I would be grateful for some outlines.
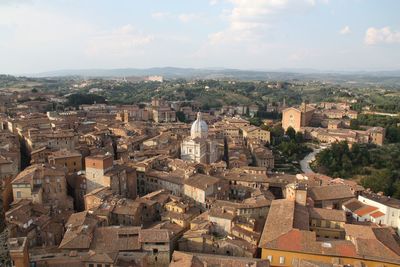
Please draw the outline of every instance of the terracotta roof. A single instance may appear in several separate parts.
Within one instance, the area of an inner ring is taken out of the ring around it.
[[[311,219],[315,219],[333,221],[346,222],[346,215],[344,211],[340,210],[326,209],[309,207],[310,220]]]
[[[281,200],[276,200],[272,201],[266,222],[260,239],[259,246],[262,247],[266,246],[267,243],[292,230],[293,227],[295,203],[296,202],[284,199],[279,199]]]
[[[42,205],[38,204],[34,204],[28,200],[20,201],[12,206],[10,210],[7,211],[5,215],[7,223],[22,226],[32,220],[37,222],[36,224],[39,224],[45,220],[45,218],[48,218],[49,210]],[[41,217],[43,217],[38,221],[37,220]]]
[[[267,260],[253,258],[228,256],[211,254],[192,253],[188,252],[174,251],[171,262],[169,266],[172,267],[200,267],[204,266],[227,267],[246,267],[250,266],[259,267],[269,267],[269,261]]]
[[[120,199],[116,204],[113,210],[111,211],[115,214],[135,215],[139,215],[137,214],[142,210],[143,204],[138,201],[130,199]]]
[[[259,248],[272,249],[320,255],[329,255],[339,257],[346,257],[376,260],[383,262],[400,264],[400,247],[395,238],[394,233],[387,228],[380,228],[368,226],[355,225],[345,224],[345,232],[349,239],[343,240],[337,240],[333,239],[321,241],[317,240],[315,232],[308,231],[295,228],[294,219],[296,211],[300,206],[295,206],[294,201],[284,200],[273,200],[259,244]]]
[[[376,207],[371,206],[367,205],[364,206],[356,210],[357,211],[353,212],[359,216],[363,216],[375,211],[379,209]]]
[[[294,228],[302,230],[309,230],[309,212],[306,206],[300,205],[295,205],[294,213],[293,228]]]
[[[377,218],[381,217],[385,215],[386,214],[380,211],[376,211],[376,212],[370,214],[370,216],[374,217],[372,218]]]
[[[139,241],[139,233],[140,227],[136,227],[124,226],[123,227],[117,226],[112,226],[110,227],[100,227],[95,230],[94,234],[94,238],[89,248],[97,252],[108,252],[129,251],[133,251],[140,250],[141,247]]]
[[[171,262],[169,265],[169,267],[204,267],[204,265],[202,261],[197,257],[194,256],[194,255],[178,251],[174,251]]]
[[[363,207],[365,204],[354,198],[343,203],[343,205],[344,207],[352,212],[353,212]]]
[[[52,166],[45,164],[35,164],[28,167],[17,175],[12,182],[12,184],[24,183],[28,183],[32,184],[33,183],[33,179],[36,178],[44,179],[45,175],[47,177],[55,177],[65,176],[66,173],[64,168],[56,166]]]
[[[59,158],[76,157],[82,157],[81,153],[80,153],[76,151],[62,150],[58,150],[60,151],[51,152],[49,156],[49,158],[55,158],[53,159]]]
[[[84,261],[85,262],[96,262],[113,264],[116,260],[118,255],[118,252],[112,252],[104,253],[106,252],[89,251],[89,255],[87,257]]]
[[[315,201],[329,200],[338,199],[352,198],[355,197],[348,186],[346,185],[330,185],[328,186],[321,186],[313,187],[309,188],[309,194],[311,198]]]
[[[232,221],[236,216],[236,214],[231,214],[233,213],[228,212],[224,209],[216,208],[212,208],[209,213],[209,217],[212,217],[224,219]]]
[[[390,260],[397,263],[400,263],[400,247],[394,236],[394,233],[388,228],[383,228],[373,227],[361,225],[345,225],[346,236],[349,236],[353,241],[357,251],[357,254],[370,258],[378,259],[391,262]]]
[[[223,173],[224,174],[219,176],[222,178],[228,180],[242,181],[249,182],[254,182],[267,183],[269,180],[269,176],[264,173],[265,174],[256,174],[248,173],[240,169],[233,169],[233,170]]]
[[[183,184],[184,180],[184,175],[179,172],[180,171],[170,172],[160,171],[152,169],[145,173],[149,177],[153,177],[162,180],[172,183],[180,185]]]
[[[142,243],[147,243],[166,242],[166,243],[170,242],[171,236],[171,234],[169,230],[163,229],[144,229],[139,231],[139,242]]]
[[[89,249],[93,236],[93,232],[98,222],[97,220],[86,211],[72,214],[68,220],[66,224],[67,229],[61,242],[59,246],[60,248],[71,249]]]
[[[219,178],[207,175],[201,174],[197,174],[189,178],[184,181],[185,185],[187,185],[203,190],[205,190],[210,186],[217,184],[220,180]]]

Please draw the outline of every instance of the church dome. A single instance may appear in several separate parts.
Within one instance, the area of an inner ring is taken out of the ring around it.
[[[193,123],[191,127],[191,137],[192,139],[199,138],[207,138],[208,134],[208,127],[205,121],[202,120],[202,116],[201,112],[198,112],[197,114],[197,118]]]

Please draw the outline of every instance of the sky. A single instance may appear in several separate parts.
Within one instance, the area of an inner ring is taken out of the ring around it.
[[[310,69],[325,71],[378,70],[400,70],[400,1],[396,0],[145,0],[0,0],[0,73],[15,74],[37,73],[56,70],[75,69],[147,68],[168,66],[202,68],[230,68],[255,70]]]

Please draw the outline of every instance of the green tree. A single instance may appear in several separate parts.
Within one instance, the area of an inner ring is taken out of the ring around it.
[[[399,199],[400,199],[400,179],[397,179],[393,184],[392,189],[393,187],[393,197]]]
[[[299,132],[296,132],[296,134],[295,139],[297,143],[303,143],[304,141],[304,137],[303,133]]]
[[[271,132],[272,136],[280,138],[283,137],[284,133],[284,130],[281,125],[275,125],[271,130]]]
[[[87,94],[75,93],[77,94],[72,94],[67,97],[68,101],[67,102],[67,106],[73,106],[77,107],[80,105],[87,104],[102,103],[106,103],[106,101],[104,97],[99,95],[93,94]]]
[[[354,130],[359,130],[360,128],[360,122],[356,119],[352,119],[350,122],[350,128]]]
[[[392,184],[392,178],[391,180],[392,175],[390,170],[384,169],[382,170],[374,170],[371,175],[365,177],[361,180],[361,184],[366,188],[369,188],[375,192],[383,192],[388,195],[390,195],[390,188]]]
[[[250,124],[253,125],[258,126],[258,127],[262,125],[262,122],[260,118],[258,117],[254,117],[250,119]]]
[[[181,111],[177,111],[176,114],[177,119],[181,122],[186,122],[186,118],[185,114]]]
[[[344,154],[346,155],[343,155],[342,160],[342,165],[343,169],[347,172],[351,171],[352,167],[353,168],[351,159],[350,159],[348,154]]]
[[[272,142],[273,145],[279,145],[281,142],[282,138],[284,135],[284,130],[281,125],[276,125],[269,131],[271,132]]]
[[[396,143],[400,142],[400,127],[394,126],[389,126],[386,130],[386,137],[388,141],[388,142],[392,143]]]
[[[289,140],[295,140],[296,132],[293,127],[288,127],[286,131],[286,135],[291,139]]]

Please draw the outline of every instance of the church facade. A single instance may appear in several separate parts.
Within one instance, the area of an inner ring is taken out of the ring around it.
[[[181,145],[181,159],[192,162],[207,164],[211,164],[218,160],[219,157],[217,147],[215,140],[208,138],[208,126],[204,120],[202,120],[202,116],[200,112],[198,112],[196,121],[194,121],[191,127],[191,132],[190,136],[184,139]]]

